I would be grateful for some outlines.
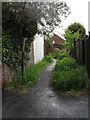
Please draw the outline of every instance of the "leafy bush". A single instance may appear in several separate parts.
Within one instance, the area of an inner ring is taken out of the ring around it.
[[[55,70],[60,70],[58,71],[65,70],[63,71],[69,70],[73,68],[76,68],[77,66],[75,59],[71,58],[64,58],[61,60],[57,60],[56,67],[55,65]]]
[[[72,89],[78,91],[76,90],[81,90],[85,88],[88,89],[88,77],[87,77],[85,68],[82,66],[78,66],[73,58],[65,58],[61,60],[57,60],[57,61],[53,75],[52,83],[55,89],[63,91],[71,91]]]
[[[54,51],[50,53],[50,57],[51,56],[55,59],[59,58],[60,52],[60,50],[58,50],[54,49]]]
[[[69,53],[65,52],[67,53],[60,53],[59,59],[61,60],[62,59],[66,57],[69,57]]]
[[[66,52],[65,52],[62,50],[55,49],[51,54],[52,57],[56,59],[61,59],[65,57],[69,57],[69,54]]]
[[[66,28],[64,36],[66,40],[65,44],[64,45],[64,46],[69,52],[74,49],[74,39],[77,40],[78,40],[79,36],[79,31],[78,31],[74,33],[71,31],[67,29]]]
[[[52,63],[52,59],[51,56],[45,56],[43,60],[48,62],[51,63]]]

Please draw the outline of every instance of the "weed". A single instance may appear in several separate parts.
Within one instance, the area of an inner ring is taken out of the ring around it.
[[[37,82],[39,78],[40,71],[45,68],[48,64],[52,62],[52,61],[51,57],[47,56],[43,59],[43,60],[33,66],[31,66],[27,68],[25,68],[24,73],[24,84],[22,81],[21,68],[19,71],[18,69],[18,74],[15,75],[14,80],[7,85],[8,90],[9,89],[12,89],[12,87],[17,86],[18,86],[22,89],[20,90],[26,91],[25,87],[26,89],[28,86],[32,86],[37,83]]]
[[[84,66],[79,66],[77,65],[75,60],[72,58],[64,58],[61,60],[57,60],[57,61],[54,71],[52,80],[52,84],[56,90],[66,91],[71,91],[71,93],[72,93],[73,95],[74,91],[85,89],[83,88],[88,89],[88,78],[86,74],[86,70],[85,70]],[[71,90],[73,90],[72,92]]]

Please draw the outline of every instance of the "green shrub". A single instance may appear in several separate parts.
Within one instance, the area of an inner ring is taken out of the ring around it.
[[[64,58],[61,60],[57,60],[57,61],[54,71],[52,81],[52,85],[53,85],[55,89],[63,91],[71,91],[72,89],[78,91],[76,90],[81,90],[85,88],[86,89],[88,89],[89,86],[88,81],[88,77],[87,77],[85,68],[83,66],[79,66],[77,65],[75,60],[72,58]]]
[[[60,60],[64,58],[65,57],[69,57],[69,53],[62,50],[55,49],[52,53],[49,54],[55,59],[59,59]]]
[[[60,54],[60,50],[56,50],[56,48],[54,51],[49,54],[55,59],[59,59]]]
[[[58,71],[63,70],[69,70],[73,68],[76,68],[77,66],[75,59],[71,58],[64,58],[61,60],[57,60],[56,67],[55,65],[55,70],[60,70]]]
[[[50,56],[45,56],[43,60],[48,62],[51,63],[52,63],[52,57]]]
[[[66,57],[69,57],[69,53],[65,52],[67,53],[60,53],[59,60],[60,60]]]

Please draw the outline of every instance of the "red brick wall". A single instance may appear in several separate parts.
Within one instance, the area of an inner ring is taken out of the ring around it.
[[[55,34],[52,38],[52,41],[56,42],[54,43],[56,44],[60,44],[64,42],[64,40],[60,37],[59,37],[56,35]]]

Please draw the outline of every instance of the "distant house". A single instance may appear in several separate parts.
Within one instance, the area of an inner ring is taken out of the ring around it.
[[[54,37],[53,35],[52,40],[54,48],[57,48],[61,50],[62,48],[62,44],[63,44],[65,40],[61,37],[57,35],[54,33]]]

